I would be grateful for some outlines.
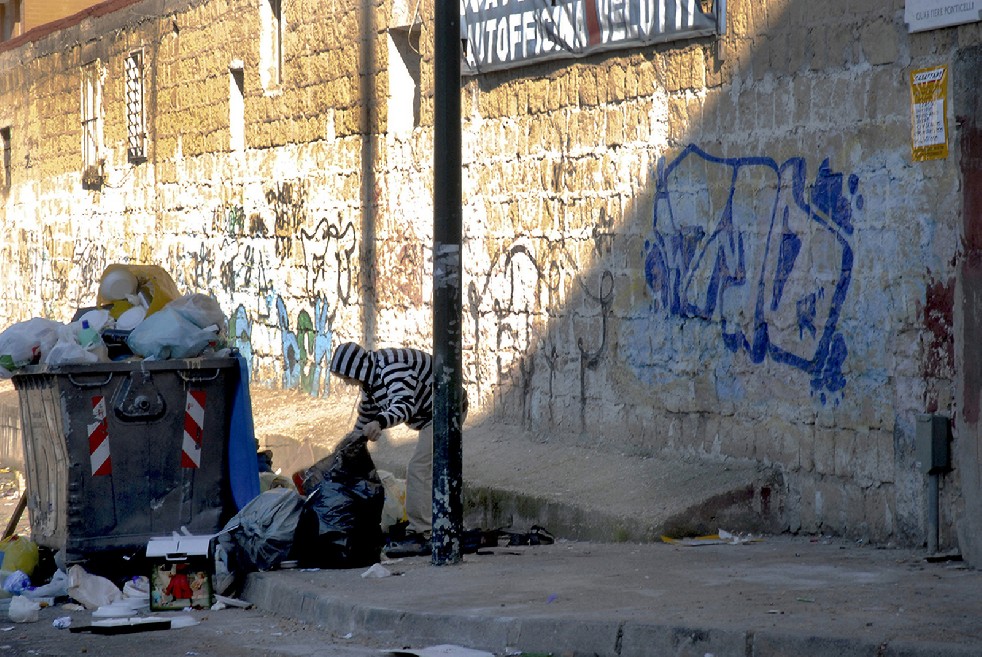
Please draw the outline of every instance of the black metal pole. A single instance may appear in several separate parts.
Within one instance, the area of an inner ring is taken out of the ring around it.
[[[435,0],[434,72],[434,236],[433,259],[433,339],[434,373],[432,563],[436,565],[456,564],[461,561],[460,535],[462,527],[461,366],[461,255],[462,241],[461,212],[462,198],[460,96],[460,6],[458,0]]]

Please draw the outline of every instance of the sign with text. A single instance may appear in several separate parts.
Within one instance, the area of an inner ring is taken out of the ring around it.
[[[916,70],[910,73],[912,105],[912,161],[923,161],[935,159],[943,159],[948,156],[947,133],[947,94],[948,78],[946,65]]]
[[[657,43],[716,34],[725,19],[720,0],[713,4],[719,8],[716,13],[705,13],[697,0],[461,0],[461,38],[465,40],[461,72],[465,75],[510,68],[559,58],[580,57],[603,51],[636,47]]]
[[[918,32],[974,22],[982,21],[982,0],[905,0],[905,22],[910,33]]]

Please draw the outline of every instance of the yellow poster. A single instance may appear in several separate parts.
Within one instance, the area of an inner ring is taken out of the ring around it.
[[[943,65],[929,68],[915,70],[910,73],[912,105],[912,161],[922,161],[948,158],[947,131],[947,92],[948,82],[947,67]]]

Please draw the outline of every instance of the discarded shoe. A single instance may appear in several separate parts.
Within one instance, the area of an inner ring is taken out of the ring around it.
[[[391,542],[385,546],[384,551],[386,557],[395,558],[414,556],[425,556],[431,554],[431,547],[430,542],[423,534],[407,534],[404,540]]]
[[[528,532],[506,528],[498,530],[502,537],[507,538],[507,545],[511,546],[528,545],[552,545],[555,541],[554,536],[544,528],[537,525],[532,525]]]

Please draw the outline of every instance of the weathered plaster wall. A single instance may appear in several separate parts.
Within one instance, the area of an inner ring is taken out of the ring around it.
[[[466,385],[479,413],[525,424],[559,445],[576,442],[633,454],[759,460],[785,471],[788,529],[916,544],[923,540],[924,497],[912,445],[915,413],[953,410],[955,369],[952,322],[961,207],[956,139],[947,161],[911,162],[909,70],[952,61],[959,49],[982,40],[978,24],[908,36],[900,0],[870,10],[846,3],[730,1],[727,36],[532,66],[463,80],[465,280],[464,322]],[[127,260],[165,265],[183,290],[212,292],[225,308],[257,383],[329,394],[326,361],[333,342],[350,339],[427,347],[431,342],[430,248],[432,232],[432,15],[419,15],[420,111],[412,132],[388,131],[387,115],[412,108],[404,86],[393,85],[387,27],[414,24],[412,10],[402,4],[285,2],[282,83],[264,85],[260,11],[245,0],[146,1],[0,53],[0,126],[12,126],[13,186],[0,212],[8,239],[0,253],[0,316],[9,322],[40,314],[64,320],[93,298],[104,265]],[[106,185],[99,191],[81,190],[78,67],[96,58],[105,69]],[[147,163],[127,164],[123,60],[136,47],[146,52],[149,149]],[[244,70],[245,150],[231,148],[229,68]],[[952,545],[959,498],[957,468],[944,482],[942,545]]]

